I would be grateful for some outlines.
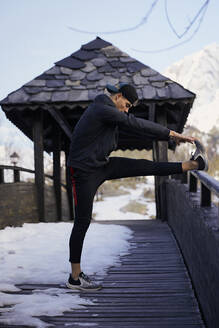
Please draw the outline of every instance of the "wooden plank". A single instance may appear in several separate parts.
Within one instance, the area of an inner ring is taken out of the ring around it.
[[[133,311],[141,315],[144,314],[145,310],[145,306],[137,305],[139,306],[128,306],[124,307],[120,305],[118,309],[115,309],[115,306],[99,307],[94,307],[94,305],[91,309],[85,310],[87,311],[83,313],[83,317],[89,316],[90,315],[94,313],[98,313],[99,316],[105,316],[106,312],[108,314],[112,314],[119,317],[122,316],[133,316]],[[169,316],[169,307],[162,306],[156,307],[154,304],[150,306],[148,304],[147,309],[147,316],[152,316],[154,315],[159,316],[159,314],[163,316],[163,315],[167,317]],[[197,308],[193,307],[186,311],[182,311],[182,306],[176,306],[172,305],[172,309],[171,310],[173,315],[176,316],[182,315],[185,316],[190,316],[197,313]],[[82,315],[80,310],[78,312],[76,308],[72,314],[71,312],[71,316],[78,316]]]
[[[115,318],[121,319],[125,318],[126,319],[130,318],[132,320],[137,320],[145,318],[152,318],[156,319],[160,318],[164,319],[166,318],[170,319],[170,314],[168,309],[166,309],[166,311],[153,310],[155,311],[135,311],[135,318],[133,318],[133,313],[129,311],[123,311],[125,310],[120,311],[118,310],[104,311],[106,312],[93,310],[91,311],[86,312],[88,311],[81,312],[83,311],[77,311],[76,309],[70,313],[66,312],[65,313],[65,318],[74,318],[79,319],[79,318],[83,319],[93,317],[97,317],[99,320],[108,318],[117,319]],[[187,322],[194,323],[193,319],[191,319],[191,315],[195,314],[195,312],[193,311],[181,311],[177,310],[175,311],[171,311],[171,319],[175,318],[182,321],[183,322]]]
[[[39,217],[39,221],[45,221],[45,216],[44,195],[44,179],[45,181],[44,172],[43,151],[44,150],[43,141],[43,111],[41,110],[37,110],[34,114],[33,136],[34,146],[34,156],[35,176],[35,180],[37,195],[38,213]]]
[[[159,324],[155,322],[151,322],[146,326],[144,322],[140,322],[138,323],[134,323],[134,327],[143,328],[148,328],[146,327],[155,328],[183,328],[191,328],[204,327],[199,325],[201,324],[195,324],[193,323],[192,325],[188,324],[177,324],[177,325],[171,322],[163,323],[162,321],[162,326]],[[93,324],[94,327],[101,328],[130,328],[128,327],[133,328],[133,324],[132,322],[128,322],[124,323],[119,321],[120,322],[102,322]],[[75,324],[69,323],[67,323],[67,328],[79,328],[83,326],[83,325],[76,321],[75,320]],[[58,321],[55,325],[56,328],[66,328],[65,322],[63,320],[63,324]],[[84,326],[91,327],[92,327],[92,323],[88,321],[84,323]],[[14,325],[13,327],[10,328],[14,328]]]
[[[111,323],[106,323],[102,322],[99,324],[94,324],[94,327],[109,328],[119,327],[120,328],[129,328],[129,327],[133,328],[133,323],[127,323],[123,324],[122,322],[115,323],[117,322]],[[173,323],[163,323],[162,326],[164,328],[173,328],[171,327],[178,328],[193,328],[200,327],[200,325],[193,324],[191,325],[183,325],[177,326]],[[66,326],[64,321],[63,324],[59,322],[55,323],[55,325],[56,328],[78,328],[82,327],[77,322],[74,324],[70,323]],[[2,324],[1,328],[7,327],[8,328],[21,328],[21,326],[15,325],[6,325]],[[135,323],[135,327],[138,328],[145,328],[145,324],[143,323]],[[160,328],[160,326],[156,323],[150,323],[150,328]],[[92,326],[89,322],[85,325],[88,327],[92,327]],[[30,328],[30,326],[22,326],[22,328]]]
[[[160,306],[158,306],[164,302],[168,303],[169,308],[174,304],[178,304],[179,307],[190,306],[194,306],[196,305],[195,301],[191,298],[191,296],[188,298],[184,297],[182,298],[184,299],[179,301],[179,297],[174,295],[167,296],[163,295],[162,296],[154,295],[149,298],[144,296],[144,294],[142,298],[141,295],[137,297],[135,295],[131,295],[124,297],[126,298],[121,298],[121,295],[114,295],[110,297],[109,295],[102,295],[102,296],[94,294],[92,299],[91,297],[92,302],[96,305],[101,306],[104,304],[111,304],[115,306],[120,306],[125,304],[130,306],[137,305],[141,306],[145,306],[145,310],[147,310],[147,307],[153,305],[160,308]]]
[[[128,322],[132,322],[134,327],[136,321],[141,322],[146,324],[150,324],[152,322],[156,323],[160,322],[160,327],[162,327],[162,323],[164,322],[169,323],[174,323],[178,328],[177,324],[192,324],[197,323],[199,322],[195,320],[190,318],[178,317],[171,316],[169,315],[170,316],[166,318],[162,316],[158,317],[157,316],[148,318],[145,316],[140,317],[136,318],[135,316],[129,317],[124,316],[120,318],[116,317],[108,317],[100,318],[96,316],[93,317],[89,316],[89,318],[77,317],[76,319],[73,317],[69,317],[65,316],[64,318],[62,317],[56,317],[52,318],[46,317],[38,317],[44,320],[46,322],[52,323],[57,322],[65,322],[63,323],[71,322],[71,323],[76,321],[80,323],[93,322],[93,323],[112,322],[121,322],[125,323]]]

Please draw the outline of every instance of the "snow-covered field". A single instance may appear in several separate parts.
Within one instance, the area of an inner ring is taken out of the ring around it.
[[[4,293],[8,291],[15,291],[20,290],[14,285],[25,283],[29,283],[44,284],[48,283],[64,285],[68,278],[70,270],[70,265],[68,261],[68,242],[72,227],[71,223],[59,222],[61,223],[49,223],[25,224],[21,227],[8,227],[0,231],[0,247],[1,251],[0,256],[0,314],[0,323],[17,324],[43,328],[47,326],[44,322],[34,316],[45,315],[49,316],[60,315],[65,311],[72,310],[91,304],[91,301],[81,296],[76,292],[63,288],[48,288],[44,290],[35,290],[31,295],[18,295]],[[104,224],[100,222],[94,221],[90,226],[85,239],[82,257],[82,270],[89,275],[93,275],[98,274],[99,279],[104,277],[108,268],[113,265],[119,265],[120,261],[119,256],[128,253],[130,245],[129,240],[132,235],[132,231],[125,226],[112,224]],[[145,202],[141,196],[145,184],[139,184],[135,190],[130,189],[130,194],[114,197],[108,197],[103,201],[94,203],[95,220],[118,219],[147,219],[143,215],[131,213],[123,213],[119,209],[125,205],[131,200],[138,200],[138,202]],[[155,209],[151,208],[148,214],[153,214]]]

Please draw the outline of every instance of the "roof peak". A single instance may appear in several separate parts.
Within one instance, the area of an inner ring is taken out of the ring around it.
[[[96,39],[93,40],[81,46],[82,51],[83,50],[87,50],[89,51],[94,50],[98,50],[104,48],[108,46],[112,46],[112,43],[108,43],[110,42],[104,40],[97,36]]]

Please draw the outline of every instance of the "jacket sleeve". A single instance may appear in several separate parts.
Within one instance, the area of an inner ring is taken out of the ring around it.
[[[128,114],[124,112],[121,112],[116,108],[112,106],[103,106],[99,111],[99,116],[100,120],[104,123],[115,123],[122,127],[123,126],[127,127],[146,136],[152,137],[153,135],[156,139],[161,140],[168,140],[170,131],[169,129],[157,123],[147,120],[139,118],[137,118],[132,114]]]

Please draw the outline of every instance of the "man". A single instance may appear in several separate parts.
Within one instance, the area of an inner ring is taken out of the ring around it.
[[[80,265],[81,256],[84,238],[90,223],[92,214],[93,200],[98,187],[106,180],[128,177],[154,175],[158,176],[175,174],[195,169],[202,170],[207,170],[208,164],[201,144],[192,137],[184,136],[161,125],[150,121],[138,118],[131,114],[128,114],[129,109],[137,103],[138,97],[135,88],[128,84],[119,84],[118,87],[107,85],[107,89],[111,96],[103,94],[96,97],[94,101],[87,109],[81,117],[75,128],[72,136],[70,150],[67,165],[70,167],[75,205],[75,219],[69,243],[70,249],[70,256],[69,260],[71,264],[72,272],[69,277],[67,287],[74,289],[87,290],[97,290],[102,287],[92,282],[89,277],[82,272]],[[187,142],[191,143],[196,142],[197,148],[195,153],[191,159],[183,163],[163,162],[155,162],[142,159],[139,160],[135,159],[116,157],[108,157],[111,152],[117,148],[118,128],[124,126],[142,133],[142,137],[147,137],[158,140],[168,140],[171,136],[178,144],[182,142]]]

